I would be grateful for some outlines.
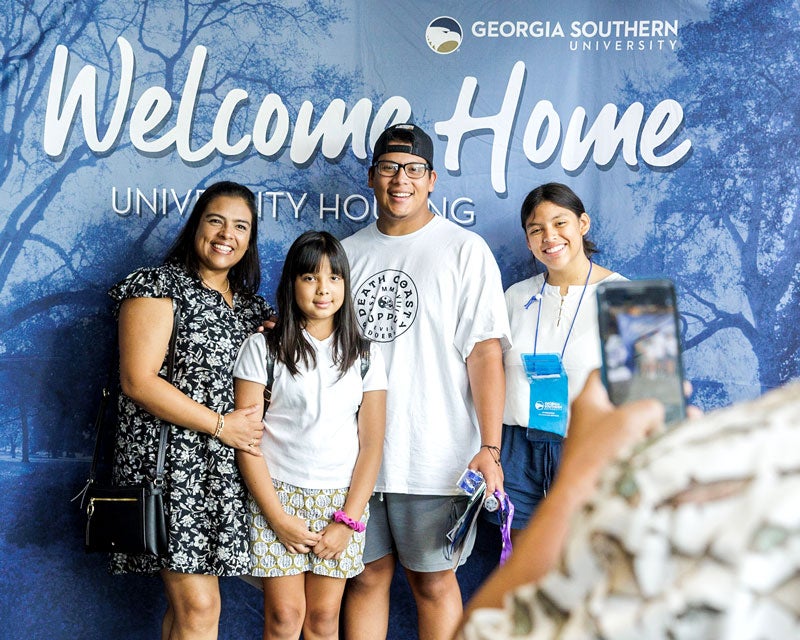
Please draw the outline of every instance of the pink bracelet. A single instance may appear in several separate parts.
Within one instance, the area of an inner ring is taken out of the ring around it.
[[[366,526],[363,522],[351,519],[344,511],[340,510],[333,513],[333,522],[342,523],[356,532],[365,532]]]

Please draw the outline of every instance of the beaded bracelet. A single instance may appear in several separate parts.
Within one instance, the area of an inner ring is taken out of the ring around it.
[[[224,427],[224,415],[221,413],[217,413],[217,422],[215,431],[212,438],[218,439],[221,435]]]
[[[365,532],[366,525],[363,522],[350,518],[344,511],[340,510],[333,513],[333,521],[344,524],[356,532]]]

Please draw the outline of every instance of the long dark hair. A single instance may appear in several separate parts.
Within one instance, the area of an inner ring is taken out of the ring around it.
[[[584,205],[579,197],[566,185],[555,182],[550,182],[539,186],[528,193],[521,206],[520,214],[522,229],[526,230],[527,220],[538,205],[548,202],[571,211],[579,218],[585,211]],[[592,254],[600,253],[595,244],[584,235],[582,239],[584,252],[587,258],[591,258]]]
[[[245,186],[234,182],[222,181],[213,184],[206,188],[197,200],[187,222],[166,255],[164,263],[183,265],[190,273],[197,274],[199,267],[198,257],[195,250],[195,237],[203,216],[213,200],[220,196],[225,196],[239,198],[244,201],[252,215],[250,234],[247,250],[241,260],[230,269],[228,276],[231,288],[235,292],[255,294],[260,287],[261,275],[257,241],[257,209],[254,193]]]
[[[287,253],[276,294],[278,317],[276,327],[266,335],[268,347],[293,375],[297,375],[300,361],[307,369],[317,365],[314,349],[302,332],[306,321],[295,300],[295,277],[308,273],[316,273],[324,257],[328,258],[332,273],[342,276],[344,283],[344,299],[333,319],[334,329],[333,358],[342,376],[351,367],[366,344],[359,331],[352,302],[349,263],[344,249],[339,241],[327,231],[306,231],[293,242]]]

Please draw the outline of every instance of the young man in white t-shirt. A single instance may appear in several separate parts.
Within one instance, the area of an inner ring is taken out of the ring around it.
[[[463,604],[445,538],[459,500],[456,483],[467,466],[484,474],[488,493],[502,489],[503,475],[499,462],[504,394],[503,350],[509,346],[509,330],[499,269],[483,238],[431,212],[427,203],[437,179],[433,166],[433,145],[429,136],[417,126],[403,123],[386,129],[376,143],[368,178],[378,207],[378,221],[343,241],[351,266],[356,311],[365,336],[381,345],[388,373],[387,416],[383,463],[371,504],[364,558],[367,570],[350,583],[345,602],[345,627],[348,640],[385,638],[388,630],[389,591],[397,560],[402,564],[417,603],[420,638],[449,638],[457,627]],[[470,540],[460,561],[466,560],[472,545]]]

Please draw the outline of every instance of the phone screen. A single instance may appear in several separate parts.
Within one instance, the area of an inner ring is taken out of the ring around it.
[[[656,398],[665,404],[667,425],[685,418],[685,403],[683,386],[682,363],[674,285],[668,280],[639,280],[602,283],[598,286],[598,308],[603,367],[603,379],[612,402],[618,405],[628,401],[645,398]]]

